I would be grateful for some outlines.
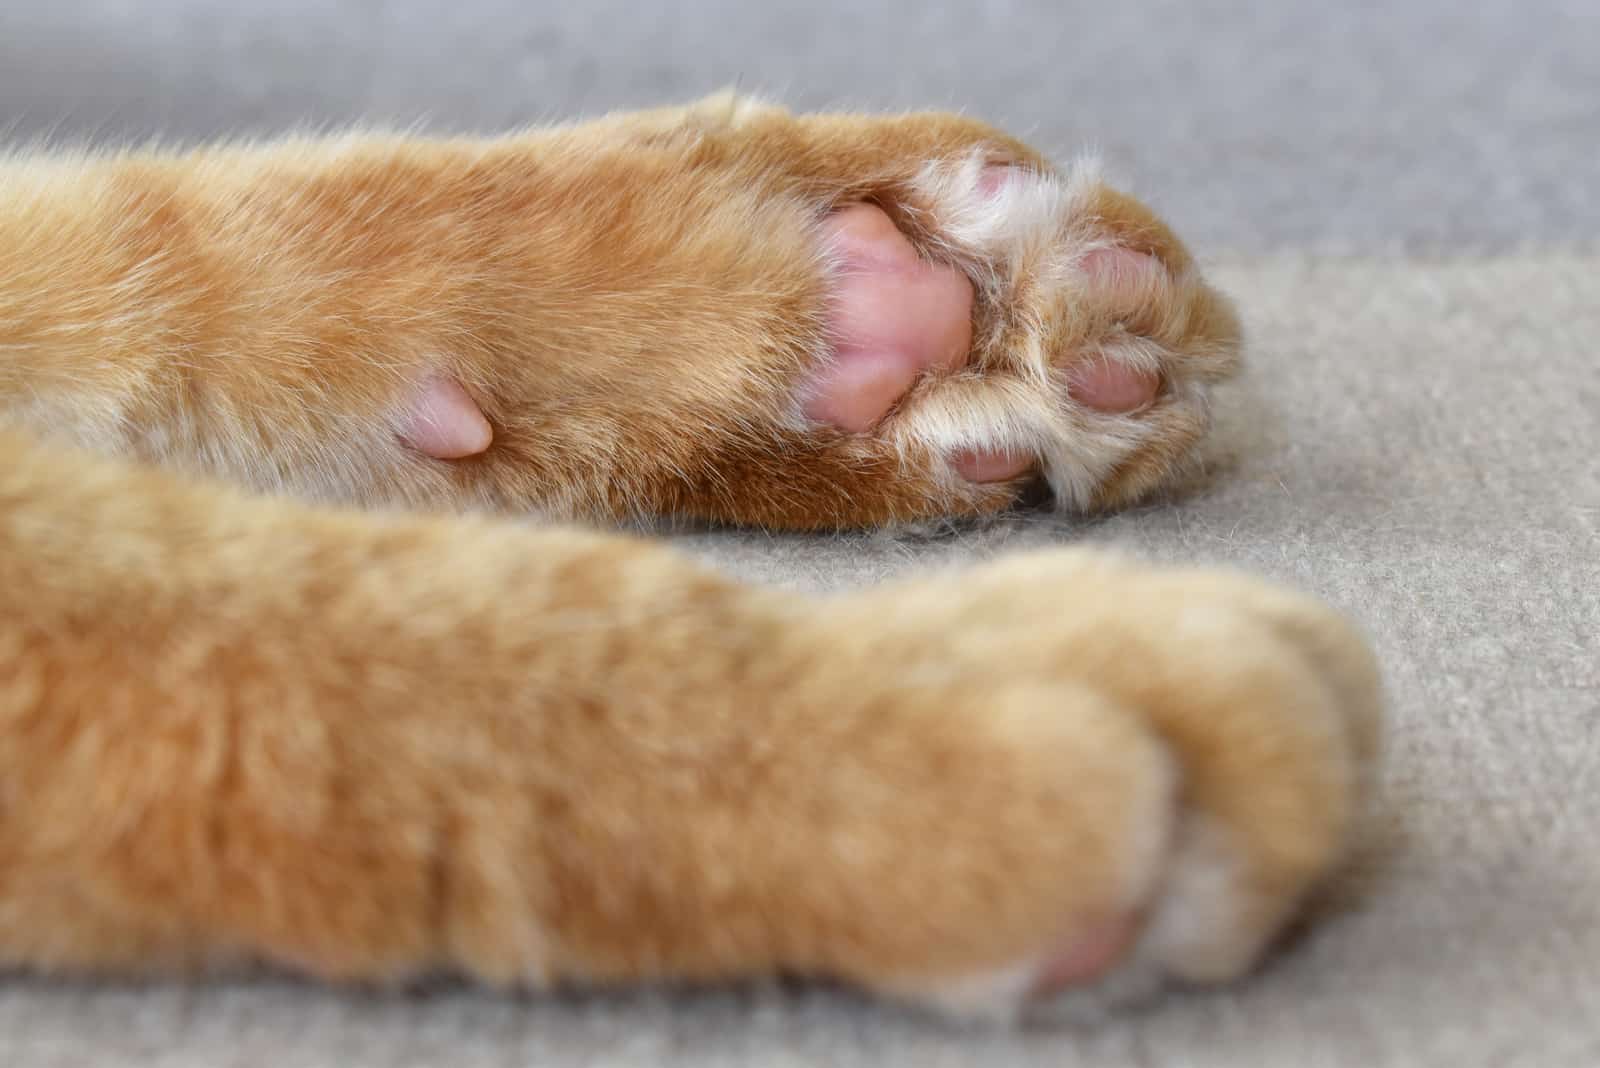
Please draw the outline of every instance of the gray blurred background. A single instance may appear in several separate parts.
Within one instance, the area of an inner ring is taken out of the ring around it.
[[[985,2],[701,0],[686,3],[366,0],[5,0],[0,5],[0,122],[19,135],[181,140],[367,121],[489,132],[537,120],[676,101],[735,83],[802,107],[959,108],[999,123],[1065,155],[1096,145],[1119,176],[1166,211],[1200,250],[1440,251],[1503,248],[1526,241],[1591,243],[1600,232],[1600,4],[1594,0],[1273,2],[1269,0],[989,0]]]

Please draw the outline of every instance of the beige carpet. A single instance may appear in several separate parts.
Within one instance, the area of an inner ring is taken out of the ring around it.
[[[1227,990],[1185,995],[1086,1033],[962,1034],[835,992],[811,989],[513,999],[455,987],[396,997],[341,993],[274,980],[159,989],[0,980],[0,1065],[129,1065],[201,1068],[600,1065],[791,1066],[1087,1065],[1588,1066],[1600,1061],[1600,487],[1600,260],[1533,255],[1463,262],[1273,259],[1220,265],[1219,278],[1244,306],[1255,354],[1249,377],[1224,397],[1209,473],[1175,500],[1092,524],[1034,516],[927,540],[695,535],[681,540],[737,572],[771,581],[831,589],[916,567],[1045,542],[1106,541],[1161,559],[1236,564],[1324,594],[1363,620],[1382,651],[1393,699],[1385,795],[1363,860],[1331,897],[1319,922],[1252,980]]]

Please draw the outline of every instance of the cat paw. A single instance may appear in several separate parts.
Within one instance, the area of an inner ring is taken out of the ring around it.
[[[835,279],[828,322],[832,351],[802,390],[807,417],[885,448],[965,505],[993,506],[996,488],[1013,495],[1028,476],[1042,476],[1062,507],[1106,508],[1136,500],[1169,479],[1208,427],[1207,389],[1236,370],[1240,330],[1227,302],[1204,282],[1188,253],[1144,207],[1103,185],[1087,169],[1064,174],[993,162],[981,151],[956,160],[928,164],[908,183],[902,200],[888,204],[900,222],[876,204],[849,205],[822,223]]]
[[[1096,554],[1070,552],[1009,560],[965,578],[868,593],[844,608],[861,661],[855,679],[890,676],[915,713],[892,713],[887,695],[878,720],[915,719],[915,735],[902,749],[871,752],[851,773],[868,780],[874,770],[894,787],[854,808],[851,862],[874,859],[871,886],[853,892],[850,949],[839,970],[874,990],[960,1016],[1006,1021],[1073,1011],[1099,997],[1148,992],[1162,982],[1207,983],[1231,979],[1248,970],[1348,852],[1375,760],[1381,697],[1375,661],[1349,623],[1316,602],[1239,576],[1147,570]],[[859,828],[875,821],[892,830],[873,850],[861,847]],[[954,687],[943,701],[918,692],[942,679]]]
[[[959,267],[924,260],[882,209],[861,203],[838,212],[823,225],[837,274],[829,314],[829,334],[834,340],[830,359],[804,390],[806,414],[817,421],[846,431],[869,432],[885,420],[920,382],[969,370],[973,347],[974,284]],[[1163,384],[1160,370],[1144,361],[1109,358],[1093,344],[1082,343],[1053,360],[1061,369],[1060,388],[1085,414],[1132,415],[1152,407]],[[1136,315],[1144,289],[1162,289],[1167,268],[1153,255],[1114,246],[1084,252],[1079,263],[1078,295],[1084,303]],[[955,472],[973,482],[1001,482],[1030,473],[1039,462],[1031,451],[986,443],[954,451],[948,459]],[[984,177],[988,196],[1002,196],[1011,179],[1003,168],[993,168]]]
[[[1091,165],[1060,170],[996,130],[952,116],[920,115],[883,119],[833,115],[791,120],[778,111],[756,109],[733,124],[726,143],[785,158],[773,195],[798,198],[810,207],[823,280],[819,331],[791,335],[786,348],[807,353],[787,382],[776,440],[768,444],[741,430],[725,448],[711,448],[700,486],[678,497],[706,517],[775,526],[828,528],[990,513],[1006,509],[1041,479],[1062,508],[1086,510],[1120,507],[1174,481],[1209,426],[1209,389],[1238,368],[1242,331],[1229,301],[1206,283],[1189,251],[1147,207],[1102,182]],[[714,127],[694,126],[694,138],[711,137]]]
[[[1208,390],[1238,367],[1241,331],[1234,313],[1169,229],[1142,204],[1104,184],[1090,167],[1059,170],[994,129],[949,116],[795,116],[721,100],[716,107],[619,118],[570,134],[569,154],[595,160],[559,197],[583,199],[584,211],[541,221],[542,232],[568,223],[582,238],[550,294],[532,302],[512,345],[467,369],[460,385],[433,375],[408,392],[394,421],[399,439],[433,460],[468,461],[421,473],[481,502],[591,518],[683,517],[783,528],[830,529],[998,512],[1041,479],[1064,509],[1102,509],[1126,504],[1173,480],[1208,427]],[[519,268],[532,278],[546,273],[559,234],[543,236]]]

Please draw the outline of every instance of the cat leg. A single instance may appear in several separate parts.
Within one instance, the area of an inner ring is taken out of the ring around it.
[[[679,367],[698,388],[692,417],[652,381],[662,412],[643,421],[682,419],[683,433],[657,442],[655,453],[671,455],[671,470],[646,474],[635,453],[615,469],[642,511],[790,527],[849,526],[1004,510],[1031,481],[1043,479],[1064,508],[1095,509],[1126,504],[1168,483],[1184,466],[1209,423],[1209,389],[1237,369],[1241,332],[1231,307],[1201,276],[1191,254],[1146,207],[1103,184],[1089,167],[1060,170],[997,130],[955,116],[801,116],[728,97],[680,111],[621,117],[573,132],[618,137],[633,151],[678,159],[684,172],[673,177],[696,194],[676,199],[686,233],[731,244],[739,252],[695,258],[697,266],[735,289],[718,310],[730,332]],[[774,293],[766,317],[741,304],[739,290]],[[508,453],[516,452],[516,414],[508,410]],[[489,469],[508,482],[516,478],[489,453]],[[608,443],[626,453],[621,434]]]
[[[323,511],[218,490],[0,435],[0,965],[50,972],[151,972],[259,959],[334,981],[389,981],[446,970],[509,985],[728,980],[783,972],[830,977],[947,1012],[1002,1020],[1051,1009],[1061,991],[1142,973],[1201,983],[1245,971],[1347,853],[1374,755],[1379,692],[1371,656],[1347,624],[1318,604],[1240,577],[1154,570],[1084,551],[1046,553],[828,599],[739,584],[646,541],[480,520]]]
[[[442,141],[378,135],[91,158],[20,157],[0,163],[0,419],[58,439],[302,497],[453,510],[492,509],[586,519],[678,517],[796,528],[836,528],[1007,509],[1031,480],[1043,479],[1064,508],[1112,508],[1168,483],[1206,428],[1208,389],[1237,365],[1238,322],[1180,243],[1152,213],[1081,168],[1060,170],[1000,131],[953,115],[800,116],[726,97],[676,111],[634,114],[485,141]]]

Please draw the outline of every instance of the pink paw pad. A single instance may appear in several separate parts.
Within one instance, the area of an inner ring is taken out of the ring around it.
[[[810,384],[804,410],[811,419],[853,432],[869,430],[880,421],[925,371],[935,368],[954,369],[964,363],[971,344],[972,285],[954,268],[925,262],[882,210],[869,205],[854,205],[837,213],[824,222],[825,238],[841,269],[830,307],[829,331],[835,343],[832,363]]]
[[[923,374],[933,370],[953,370],[965,365],[971,347],[974,292],[971,282],[956,268],[924,261],[887,215],[875,206],[862,204],[845,208],[823,222],[824,238],[841,268],[829,313],[829,332],[834,341],[833,360],[807,385],[802,409],[810,419],[851,432],[867,432],[880,423]],[[973,481],[999,481],[1015,477],[1032,466],[1032,458],[980,452],[954,458],[957,471]]]
[[[1115,314],[1133,315],[1149,300],[1151,293],[1171,283],[1165,266],[1154,256],[1123,247],[1108,247],[1094,250],[1083,257],[1080,267],[1094,296]],[[1152,371],[1106,358],[1091,356],[1074,367],[1068,374],[1068,389],[1073,398],[1091,409],[1110,414],[1123,414],[1139,411],[1153,403],[1161,385],[1160,376]]]

